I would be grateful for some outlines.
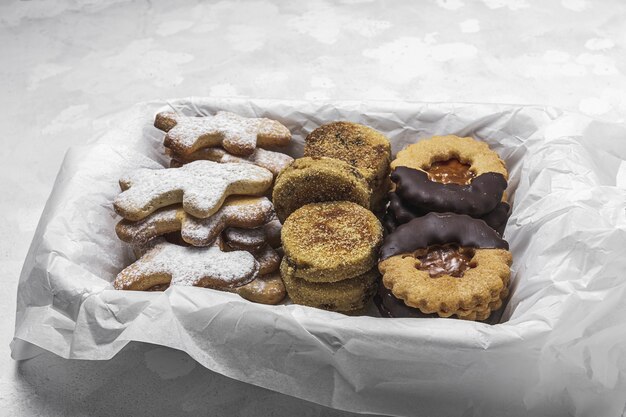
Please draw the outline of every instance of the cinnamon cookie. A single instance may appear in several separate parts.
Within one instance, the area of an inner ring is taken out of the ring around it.
[[[330,158],[314,158],[305,157],[296,160],[281,172],[275,181],[272,198],[278,218],[283,223],[290,214],[306,204],[330,201],[351,201],[366,208],[370,207],[371,193],[364,178],[357,169],[342,161]]]
[[[297,268],[285,257],[280,266],[281,274],[289,296],[294,303],[336,312],[353,312],[363,309],[371,300],[376,290],[376,286],[379,275],[376,267],[355,277],[332,283],[322,282],[312,282],[295,276]]]
[[[382,226],[372,212],[354,203],[343,201],[308,204],[295,211],[283,225],[282,234],[283,249],[294,270],[294,276],[314,282],[336,282],[363,274],[375,265],[378,249],[382,241]]]

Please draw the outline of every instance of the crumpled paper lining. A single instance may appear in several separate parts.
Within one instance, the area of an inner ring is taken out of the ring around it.
[[[619,415],[626,405],[626,168],[626,126],[606,124],[551,108],[464,104],[435,104],[388,102],[340,102],[326,103],[192,98],[139,104],[100,123],[101,135],[68,152],[36,232],[20,278],[15,338],[12,344],[13,358],[24,359],[37,353],[36,346],[67,358],[108,359],[130,341],[142,341],[184,350],[205,367],[230,377],[338,409],[395,415],[558,415]],[[247,302],[234,294],[196,288],[173,287],[164,293],[115,291],[110,284],[116,274],[133,260],[131,252],[115,235],[112,202],[119,191],[117,180],[123,173],[138,167],[158,167],[167,163],[161,149],[162,133],[151,126],[155,112],[172,107],[186,114],[209,114],[219,109],[280,120],[290,128],[295,140],[288,152],[300,156],[304,136],[322,123],[342,119],[363,123],[384,132],[391,140],[394,152],[417,139],[435,134],[471,135],[486,141],[506,162],[510,172],[509,194],[514,208],[505,234],[514,256],[510,298],[498,325],[447,319],[383,319],[375,317],[350,317],[295,305],[267,306]]]

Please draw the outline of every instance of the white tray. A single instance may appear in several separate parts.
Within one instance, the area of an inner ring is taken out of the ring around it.
[[[626,404],[626,190],[626,127],[609,125],[551,108],[465,104],[436,104],[381,102],[360,103],[348,102],[319,103],[258,100],[218,100],[191,98],[162,102],[143,103],[102,122],[101,132],[83,146],[69,150],[35,235],[20,278],[16,329],[12,347],[14,359],[25,359],[45,349],[63,357],[98,360],[111,358],[130,341],[147,342],[184,350],[205,367],[230,377],[328,406],[353,411],[399,415],[529,415],[619,415]],[[367,124],[390,137],[394,152],[422,137],[438,134],[472,135],[487,142],[505,160],[510,172],[509,193],[513,208],[505,236],[514,255],[511,295],[499,325],[447,319],[385,319],[374,317],[350,317],[295,305],[268,306],[247,302],[236,295],[202,288],[172,287],[163,293],[115,291],[110,284],[116,274],[132,261],[129,249],[115,237],[112,201],[119,192],[118,178],[133,168],[165,165],[161,144],[163,133],[151,126],[156,112],[171,107],[192,115],[228,110],[247,116],[263,116],[280,120],[291,129],[295,140],[288,152],[300,156],[304,136],[322,123],[342,119]]]

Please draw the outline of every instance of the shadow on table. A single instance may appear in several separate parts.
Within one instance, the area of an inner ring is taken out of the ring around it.
[[[38,410],[42,416],[82,416],[86,415],[111,416],[130,415],[134,416],[181,415],[236,416],[356,416],[357,414],[338,411],[234,380],[204,368],[182,351],[141,343],[131,343],[109,361],[91,361],[69,360],[48,353],[17,363],[17,379],[25,398],[31,398],[30,409]]]

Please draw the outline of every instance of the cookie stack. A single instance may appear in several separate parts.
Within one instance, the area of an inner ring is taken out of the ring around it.
[[[389,194],[390,204],[385,217],[386,228],[390,231],[399,225],[430,212],[449,212],[468,215],[484,221],[502,236],[509,215],[510,207],[506,200],[506,193],[508,174],[504,163],[495,152],[490,149],[487,144],[469,137],[459,137],[450,135],[433,137],[413,144],[398,153],[396,159],[390,164],[393,170],[391,177],[396,190]]]
[[[393,169],[391,177],[396,189],[390,193],[390,203],[386,218],[388,233],[382,248],[378,267],[383,277],[376,300],[381,315],[388,317],[422,317],[426,314],[474,320],[485,320],[501,306],[508,293],[511,258],[507,243],[501,236],[509,211],[505,193],[508,174],[502,160],[484,143],[473,139],[453,136],[440,136],[418,142],[401,151],[391,165]]]
[[[273,193],[273,199],[279,219],[283,221],[294,211],[305,204],[328,201],[351,201],[378,214],[383,212],[387,202],[387,194],[389,187],[390,144],[387,138],[373,129],[359,124],[347,122],[335,122],[318,127],[305,138],[304,156],[284,169],[277,178]]]
[[[119,181],[123,192],[115,199],[114,209],[123,219],[116,226],[117,237],[131,244],[140,254],[140,259],[119,274],[113,285],[119,289],[142,290],[164,290],[170,285],[194,285],[235,292],[252,301],[275,304],[285,297],[285,289],[278,272],[281,257],[277,249],[280,245],[280,228],[271,201],[264,196],[272,186],[274,173],[261,165],[271,166],[277,174],[281,164],[289,161],[276,152],[269,154],[256,149],[256,143],[284,144],[290,140],[289,131],[277,122],[264,119],[246,119],[230,113],[221,112],[212,117],[183,117],[167,113],[158,114],[154,124],[168,131],[164,141],[179,167],[166,169],[138,169]],[[221,161],[240,161],[220,163],[200,158],[207,155],[212,157],[217,154],[223,155]]]
[[[167,133],[164,139],[164,144],[166,151],[171,157],[171,167],[179,167],[187,163],[199,160],[210,160],[215,162],[226,163],[230,162],[255,164],[267,169],[276,175],[293,160],[289,155],[265,149],[286,146],[290,143],[291,135],[288,129],[277,121],[264,118],[245,118],[230,112],[220,111],[214,116],[186,116],[171,112],[161,112],[156,115],[154,126]]]
[[[281,172],[277,178],[273,191],[273,200],[278,218],[283,222],[282,243],[285,256],[281,264],[281,275],[292,301],[299,304],[355,315],[366,307],[375,292],[379,275],[376,266],[377,252],[382,240],[382,227],[372,209],[380,210],[386,203],[390,155],[389,141],[381,134],[368,127],[348,122],[335,122],[317,128],[306,137],[304,157],[296,160]]]
[[[282,228],[282,239],[284,255],[280,268],[281,274],[289,295],[294,303],[349,314],[357,314],[364,310],[376,291],[378,275],[376,264],[379,248],[382,241],[382,226],[374,214],[370,211],[354,203],[345,201],[307,204],[298,209],[288,217]]]

